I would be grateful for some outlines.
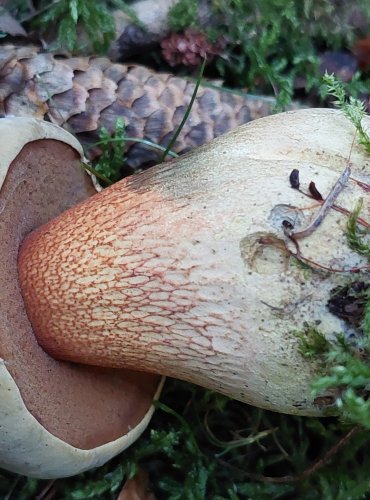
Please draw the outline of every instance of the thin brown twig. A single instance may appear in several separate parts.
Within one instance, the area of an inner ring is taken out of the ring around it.
[[[3,500],[10,500],[17,486],[20,481],[20,476],[17,476],[7,493],[3,498]]]
[[[345,215],[349,216],[351,215],[351,211],[345,208],[335,204],[333,204],[331,208],[336,211]],[[299,210],[302,211],[311,210],[323,204],[324,200],[323,201],[319,201],[314,205],[304,207],[300,207]],[[370,227],[370,223],[361,217],[357,217],[357,223],[367,228]],[[305,193],[305,194],[311,198],[312,198],[309,194]]]
[[[347,184],[351,171],[350,167],[348,164],[339,178],[332,188],[317,214],[312,221],[306,228],[299,231],[295,232],[290,228],[284,227],[284,233],[291,238],[298,239],[307,237],[313,233],[321,224],[330,208],[332,207],[335,201],[342,190]]]
[[[300,250],[299,244],[294,237],[288,235],[288,237],[292,242],[296,248],[296,252],[291,251],[287,246],[287,250],[291,256],[295,258],[299,261],[304,263],[314,268],[318,268],[324,271],[332,273],[357,273],[363,271],[369,270],[370,266],[369,265],[357,267],[349,268],[351,269],[337,268],[329,267],[312,260],[312,259],[303,256]]]
[[[43,489],[35,498],[35,500],[47,500],[51,499],[54,495],[55,491],[54,492],[54,487],[56,480],[57,479],[54,479],[49,481]]]
[[[361,425],[356,425],[349,430],[336,444],[325,453],[323,457],[319,459],[303,472],[299,477],[301,479],[308,477],[324,466],[352,437],[361,429]]]
[[[317,200],[317,203],[308,207],[299,208],[300,211],[310,210],[316,208],[324,203],[324,200],[318,200],[311,195],[311,194],[306,192],[299,188],[294,188],[299,192],[305,196],[313,200]],[[351,215],[351,211],[334,203],[331,208],[336,211],[349,216]],[[370,186],[364,183],[353,178],[350,179],[365,189],[365,191],[370,191]],[[361,217],[358,217],[357,222],[361,225],[367,228],[370,227],[370,223]],[[362,186],[366,186],[368,188],[365,188]]]
[[[271,434],[277,430],[277,428],[262,430],[264,431],[252,432],[246,437],[240,437],[227,441],[220,440],[214,433],[211,429],[208,421],[210,410],[208,410],[205,416],[203,421],[205,429],[208,435],[209,440],[216,446],[226,449],[227,448],[234,448],[242,446],[249,445]]]
[[[370,192],[370,185],[364,182],[358,180],[352,177],[350,177],[350,180],[354,182],[364,190],[364,191],[369,192]]]
[[[345,215],[349,216],[353,213],[350,210],[346,209],[345,208],[338,205],[333,205],[332,208],[337,211]],[[357,223],[367,228],[369,228],[370,227],[370,223],[361,217],[357,217],[356,222],[357,220]]]
[[[223,460],[219,459],[220,462],[227,467],[235,469],[243,473],[247,477],[254,480],[267,483],[279,484],[284,483],[291,483],[300,481],[309,477],[315,473],[329,462],[339,451],[361,428],[359,425],[353,427],[319,459],[314,462],[300,474],[293,475],[289,474],[289,475],[275,477],[269,476],[265,476],[262,474],[256,474],[247,472],[237,467],[235,467]]]
[[[297,240],[303,238],[310,236],[320,225],[331,208],[343,214],[350,215],[348,210],[334,203],[339,194],[347,184],[351,174],[350,164],[348,164],[330,191],[326,199],[324,200],[317,199],[310,194],[306,193],[299,188],[299,182],[295,178],[294,186],[291,180],[291,186],[302,194],[321,203],[321,207],[311,223],[305,228],[300,231],[294,232],[294,227],[289,223],[283,224],[283,231],[285,235],[295,246],[296,252],[291,251],[287,246],[288,253],[298,260],[312,267],[333,273],[342,273],[349,272],[354,273],[370,269],[370,266],[364,266],[347,269],[342,269],[329,267],[314,261],[308,258],[303,256],[300,250],[299,244]],[[367,228],[370,227],[370,223],[362,218],[357,218],[358,223]],[[312,207],[306,207],[298,209],[302,211]],[[296,176],[298,180],[299,171],[295,171],[298,173]]]

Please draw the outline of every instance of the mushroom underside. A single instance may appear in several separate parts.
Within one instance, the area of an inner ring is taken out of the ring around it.
[[[0,325],[0,355],[2,359],[0,374],[0,392],[3,403],[0,412],[7,418],[14,419],[23,403],[27,409],[22,422],[14,422],[14,436],[4,429],[0,435],[0,466],[35,477],[54,477],[75,474],[92,466],[88,453],[98,447],[105,448],[146,421],[151,410],[151,404],[160,384],[160,377],[128,370],[97,368],[57,361],[48,356],[37,343],[25,311],[23,301],[18,283],[17,260],[19,245],[28,233],[70,207],[91,195],[94,191],[88,178],[81,168],[79,155],[73,148],[64,143],[50,139],[31,142],[24,147],[9,167],[0,194],[0,262],[1,276]],[[81,455],[75,462],[71,454],[61,467],[63,448]],[[43,466],[36,460],[31,466],[33,449],[41,450]],[[108,449],[101,464],[120,450],[110,453]],[[12,399],[16,402],[17,408],[8,407]],[[54,463],[51,459],[55,454],[61,458]]]

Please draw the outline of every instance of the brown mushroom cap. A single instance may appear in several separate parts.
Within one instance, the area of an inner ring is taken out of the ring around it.
[[[122,369],[104,369],[78,365],[54,360],[39,347],[26,314],[18,283],[17,260],[19,245],[29,232],[91,195],[94,191],[88,178],[81,168],[80,162],[83,152],[77,140],[67,132],[54,125],[31,118],[8,118],[0,120],[1,155],[0,164],[0,359],[0,467],[37,478],[50,478],[72,475],[102,464],[131,444],[147,426],[153,412],[152,401],[160,393],[161,377]]]

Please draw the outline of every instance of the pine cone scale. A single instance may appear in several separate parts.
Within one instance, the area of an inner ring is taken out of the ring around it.
[[[159,74],[141,66],[113,64],[106,58],[68,58],[39,53],[35,47],[17,48],[5,45],[1,49],[0,68],[0,109],[3,115],[30,115],[49,119],[79,134],[81,140],[91,143],[98,139],[98,130],[103,126],[113,133],[118,117],[124,118],[127,135],[148,139],[166,146],[184,116],[194,90],[194,83],[168,74]],[[183,129],[174,147],[177,152],[181,153],[199,145],[249,120],[272,113],[273,100],[251,98],[228,93],[215,88],[200,87],[192,109]],[[129,144],[126,155],[128,165],[134,168],[143,163],[157,161],[159,152],[139,144]],[[97,150],[91,150],[92,156]]]

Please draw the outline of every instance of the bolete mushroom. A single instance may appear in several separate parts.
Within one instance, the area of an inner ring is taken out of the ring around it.
[[[161,377],[129,371],[82,366],[56,361],[46,354],[37,343],[25,311],[18,282],[17,259],[19,246],[26,234],[95,192],[88,177],[83,173],[80,164],[82,149],[73,136],[57,126],[31,118],[8,118],[0,120],[1,153],[0,158],[0,261],[1,274],[0,313],[0,467],[26,475],[41,478],[51,478],[72,475],[102,464],[132,443],[146,427],[153,411],[152,400],[160,393]]]
[[[331,411],[335,395],[325,394],[317,400],[312,396],[311,383],[317,372],[317,363],[300,355],[298,333],[304,331],[305,324],[315,324],[329,340],[339,332],[353,333],[343,320],[331,313],[326,306],[332,290],[344,279],[342,272],[328,272],[329,268],[348,271],[366,266],[365,259],[349,248],[346,239],[346,211],[352,211],[358,199],[368,197],[369,174],[365,172],[369,161],[358,146],[351,147],[355,131],[346,118],[336,111],[319,109],[288,112],[252,122],[178,159],[128,178],[78,204],[31,232],[20,246],[18,272],[27,314],[38,342],[52,358],[76,362],[76,370],[88,365],[136,370],[170,376],[193,382],[263,408],[299,415],[324,415]],[[325,199],[348,163],[351,151],[352,178],[343,182],[336,201],[342,211],[328,210],[320,225],[302,235],[322,206],[322,200],[312,200],[288,182],[292,170],[299,170],[301,186],[314,182]],[[294,264],[297,259],[310,264],[311,271]],[[37,186],[49,195],[46,179]],[[70,181],[70,174],[59,174],[62,178],[58,183]],[[367,205],[362,217],[370,219]],[[152,388],[159,379],[148,378]],[[84,182],[80,174],[73,184]],[[65,169],[71,161],[64,156]],[[293,237],[299,232],[299,246]]]

